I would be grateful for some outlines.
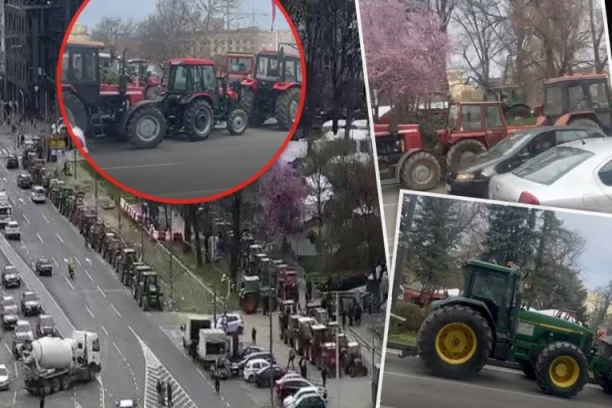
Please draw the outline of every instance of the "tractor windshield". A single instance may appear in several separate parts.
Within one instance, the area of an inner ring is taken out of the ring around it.
[[[226,63],[227,71],[232,74],[247,74],[251,72],[252,66],[252,58],[247,57],[235,56],[227,56]]]
[[[563,113],[563,92],[560,86],[550,86],[545,89],[545,95],[544,116],[550,117],[561,116]]]
[[[172,65],[169,69],[168,92],[173,93],[207,92],[212,93],[216,92],[217,84],[217,79],[212,65]]]
[[[486,304],[497,324],[501,328],[506,328],[509,321],[510,310],[512,306],[514,294],[514,285],[508,273],[498,272],[494,270],[477,267],[472,266],[468,268],[467,275],[471,276],[471,280],[466,280],[466,284],[470,285],[469,289],[466,291],[473,299],[481,301]]]
[[[456,129],[458,125],[459,113],[459,106],[457,105],[451,105],[449,109],[448,119],[448,123],[447,125],[448,129]]]
[[[98,49],[91,47],[72,47],[67,47],[62,59],[62,81],[69,83],[82,82],[97,82],[98,79],[99,61]]]
[[[609,90],[607,84],[603,82],[599,82],[597,83],[593,83],[589,85],[589,91],[594,108],[598,109],[605,108],[610,108],[609,102],[609,98],[608,94]]]
[[[264,56],[259,56],[257,59],[255,77],[262,79],[279,79],[281,75],[281,67],[280,60],[278,55],[268,55]]]

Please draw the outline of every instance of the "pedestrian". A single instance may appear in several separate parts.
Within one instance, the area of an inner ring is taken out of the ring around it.
[[[158,400],[158,404],[163,405],[162,386],[161,380],[159,378],[157,379],[156,388]]]
[[[296,355],[296,351],[292,345],[290,348],[289,352],[289,356],[288,360],[287,369],[288,370],[290,366],[291,366],[293,370],[295,370],[295,366],[294,362]]]
[[[347,315],[346,311],[343,310],[341,313],[342,323],[342,328],[344,329],[346,325]]]
[[[196,361],[197,353],[197,344],[195,340],[192,340],[190,344],[190,354],[194,362]]]
[[[45,395],[43,392],[40,397],[40,402],[39,406],[40,408],[44,408],[45,406]]]
[[[220,378],[219,373],[216,369],[214,372],[215,390],[218,395],[220,392]]]
[[[173,404],[172,397],[173,389],[172,391],[172,386],[170,382],[170,380],[169,379],[166,385],[167,385],[166,398],[167,396],[167,406],[170,408],[172,408]]]
[[[299,362],[300,372],[301,376],[305,379],[307,379],[307,366],[306,359],[303,357],[302,356]]]
[[[355,310],[355,325],[360,327],[361,323],[362,310],[360,305],[356,305]]]
[[[325,365],[324,364],[321,370],[321,373],[322,385],[325,389],[326,386],[327,376],[327,366]]]
[[[263,315],[266,316],[268,315],[269,303],[268,299],[264,298],[264,300],[262,306],[263,311]]]
[[[255,327],[253,327],[251,333],[252,344],[256,345],[256,341],[257,331]]]

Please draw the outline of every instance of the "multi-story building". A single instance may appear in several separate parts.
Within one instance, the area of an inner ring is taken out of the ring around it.
[[[240,52],[255,53],[262,49],[276,49],[279,43],[295,43],[294,36],[290,30],[276,30],[272,32],[255,28],[245,29],[228,30],[215,33],[195,33],[189,41],[191,45],[189,53],[193,55],[214,57],[222,55],[229,52]]]
[[[3,1],[4,65],[5,70],[3,99],[16,101],[21,112],[29,116],[46,117],[54,117],[56,113],[56,104],[55,77],[57,60],[64,34],[74,14],[81,4],[83,0],[1,0]]]

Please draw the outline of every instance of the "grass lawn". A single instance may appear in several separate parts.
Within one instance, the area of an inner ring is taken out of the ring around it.
[[[388,341],[401,344],[407,345],[416,346],[417,332],[409,332],[405,331],[401,332],[397,331],[399,332],[389,333],[388,337]]]

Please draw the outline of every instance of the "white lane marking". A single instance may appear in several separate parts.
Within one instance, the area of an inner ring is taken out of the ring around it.
[[[123,360],[127,360],[126,359],[124,355],[115,342],[113,340],[113,346],[118,353],[122,358]]]
[[[10,355],[11,353],[12,355],[12,350],[10,348],[7,343],[3,343],[3,344]]]
[[[111,305],[110,305],[114,312],[121,318],[122,318],[122,315],[120,313],[112,303]]]
[[[89,307],[85,305],[85,307],[87,311],[93,319],[94,317],[95,319],[95,316]]]
[[[128,166],[110,167],[106,167],[102,170],[111,171],[119,170],[132,169],[148,168],[163,167],[177,166],[181,163],[159,163],[159,164],[137,165]]]
[[[87,263],[92,264],[92,262],[89,258],[85,258],[86,262],[89,262]]]
[[[17,390],[14,391],[13,400],[13,407],[17,406],[16,405],[17,399]]]
[[[52,258],[51,256],[52,260],[57,267],[59,267],[59,264],[57,260],[52,256]]]
[[[38,238],[41,243],[45,243],[44,242],[41,236],[39,235],[41,234],[36,233],[37,238]]]
[[[92,282],[94,281],[93,278],[88,271],[84,270],[84,272]]]
[[[14,364],[14,372],[15,378],[18,378],[19,374],[17,362],[15,359]]]
[[[64,278],[69,285],[72,289],[74,292],[75,288],[68,278],[68,276],[67,278],[64,274]]]
[[[104,326],[101,326],[101,330],[105,333],[106,336],[109,336],[109,334]]]
[[[97,289],[101,295],[105,298],[106,298],[106,294],[103,291],[98,285],[97,288]]]
[[[25,214],[24,212],[22,215],[25,221],[29,224],[31,223],[30,221]]]
[[[81,261],[77,258],[75,258],[75,260],[81,267],[82,265]]]
[[[20,203],[25,204],[25,202],[23,198],[19,197],[18,200]]]
[[[51,223],[50,222],[44,214],[45,213],[41,213],[42,217],[44,218],[47,223]]]
[[[62,244],[63,242],[64,244],[64,241],[60,235],[58,234],[60,233],[56,233],[56,235]]]

